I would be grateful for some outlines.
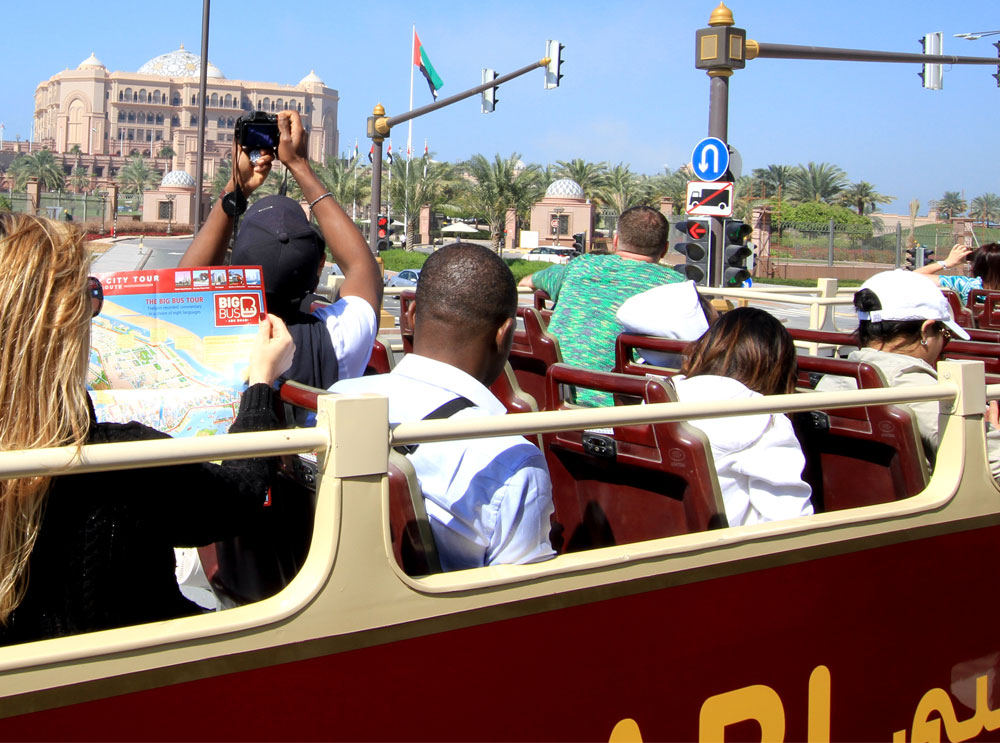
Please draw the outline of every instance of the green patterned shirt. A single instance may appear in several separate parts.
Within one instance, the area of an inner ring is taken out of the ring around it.
[[[660,285],[684,281],[683,277],[671,268],[663,265],[622,258],[614,254],[581,256],[564,265],[556,265],[533,274],[532,281],[535,288],[545,290],[556,303],[548,329],[558,338],[564,362],[591,370],[610,371],[614,368],[616,337],[624,329],[615,317],[618,309],[629,297]],[[579,389],[576,403],[588,406],[610,406],[614,404],[611,394]]]

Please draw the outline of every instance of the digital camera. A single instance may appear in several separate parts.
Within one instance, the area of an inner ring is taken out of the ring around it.
[[[237,120],[235,128],[235,136],[238,144],[245,149],[250,151],[264,149],[277,150],[280,138],[276,115],[259,111],[244,115]]]

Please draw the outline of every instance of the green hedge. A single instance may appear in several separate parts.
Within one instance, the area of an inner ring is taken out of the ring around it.
[[[386,270],[397,272],[409,268],[421,268],[429,255],[419,252],[411,252],[395,249],[380,252]],[[525,276],[548,267],[553,264],[545,262],[520,259],[505,259],[517,281]]]

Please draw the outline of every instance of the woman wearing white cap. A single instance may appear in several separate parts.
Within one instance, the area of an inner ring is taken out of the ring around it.
[[[859,320],[857,335],[860,348],[848,355],[848,360],[870,364],[881,371],[889,386],[937,384],[936,364],[944,347],[952,337],[968,340],[969,334],[955,323],[948,302],[936,286],[921,275],[901,270],[878,273],[868,279],[854,296],[854,304]],[[938,427],[939,404],[933,401],[904,404],[914,412],[929,463],[933,465],[939,442]],[[987,435],[988,454],[994,476],[1000,474],[1000,431],[991,429]],[[857,388],[855,380],[826,374],[817,386],[820,391]],[[994,405],[990,415],[995,426],[996,409]]]

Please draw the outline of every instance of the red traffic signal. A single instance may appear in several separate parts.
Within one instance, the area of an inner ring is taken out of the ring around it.
[[[676,223],[675,228],[689,237],[695,240],[702,240],[708,233],[708,229],[706,223],[701,221],[688,220]]]
[[[377,235],[379,239],[387,238],[388,234],[388,218],[385,216],[379,216],[376,223]]]

